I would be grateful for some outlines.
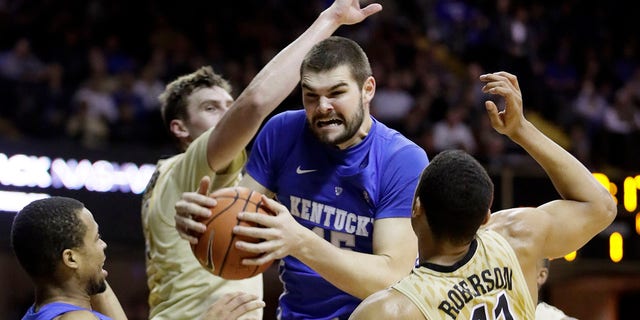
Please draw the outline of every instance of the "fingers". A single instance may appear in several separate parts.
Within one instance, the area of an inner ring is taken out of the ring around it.
[[[212,304],[207,311],[203,319],[212,319],[234,320],[244,315],[249,312],[265,307],[264,301],[260,300],[258,296],[242,292],[234,292],[230,293],[226,293]]]
[[[377,3],[372,3],[361,9],[362,14],[366,17],[368,17],[382,10],[382,5],[381,5]]]
[[[175,206],[176,214],[174,217],[176,230],[178,231],[180,237],[188,241],[192,244],[197,244],[199,236],[206,230],[206,226],[200,221],[205,221],[210,217],[211,213],[210,208],[216,205],[217,201],[212,198],[202,194],[194,192],[183,193],[182,198],[176,202]],[[208,183],[207,182],[201,183],[201,186]]]
[[[519,85],[516,76],[506,72],[500,72],[484,74],[479,77],[480,81],[487,83],[482,89],[483,92],[493,94],[498,94],[504,96],[509,92],[520,91]]]
[[[524,117],[522,96],[516,75],[502,71],[500,72],[490,73],[481,75],[479,79],[486,84],[482,88],[482,92],[497,95],[503,98],[504,105],[503,110],[499,109],[494,101],[485,101],[485,107],[492,126],[496,131],[512,138],[517,136],[518,132],[521,132],[522,124],[526,121]]]
[[[190,217],[186,217],[178,215],[174,216],[176,230],[178,231],[180,237],[188,241],[192,244],[197,244],[199,236],[206,230],[206,226],[203,224],[194,220]]]
[[[266,208],[268,209],[276,215],[279,213],[287,210],[285,206],[275,200],[270,198],[263,194],[261,199]]]
[[[204,232],[206,228],[204,224],[196,222],[190,218],[175,215],[174,217],[176,230],[181,238],[189,241],[189,243],[194,245],[198,243],[198,236]]]
[[[249,312],[262,308],[266,306],[265,302],[261,300],[254,296],[252,296],[249,298],[243,295],[233,300],[230,306],[237,304],[236,308],[232,310],[229,319],[235,319]]]
[[[503,128],[504,124],[501,117],[500,116],[497,105],[492,101],[486,101],[485,104],[485,108],[487,112],[489,119],[491,123],[492,127],[500,132],[501,131],[497,129]]]
[[[204,176],[201,180],[199,184],[199,186],[197,192],[198,193],[202,195],[206,195],[209,188],[211,182],[211,178],[208,176]]]
[[[276,259],[282,258],[283,257],[277,256],[275,252],[270,252],[272,253],[262,255],[258,258],[248,259],[243,259],[242,262],[243,265],[250,266],[254,265],[256,266],[260,266]]]
[[[238,218],[243,221],[258,224],[258,227],[242,225],[233,226],[233,234],[254,238],[268,240],[274,239],[279,236],[279,232],[277,228],[279,224],[275,217],[265,215],[261,213],[243,212],[238,214]]]
[[[183,193],[182,198],[176,202],[175,207],[177,215],[185,217],[192,217],[196,220],[204,220],[210,217],[211,213],[210,208],[214,207],[217,203],[216,199],[198,193],[192,192],[187,193]]]

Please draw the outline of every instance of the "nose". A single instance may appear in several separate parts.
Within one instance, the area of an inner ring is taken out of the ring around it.
[[[318,104],[318,108],[321,110],[319,111],[325,112],[333,109],[333,107],[329,98],[322,96],[319,99]]]

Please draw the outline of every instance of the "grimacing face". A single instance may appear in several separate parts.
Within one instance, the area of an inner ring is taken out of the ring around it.
[[[363,139],[358,133],[364,127],[365,117],[365,111],[361,90],[353,79],[348,66],[340,66],[335,69],[319,73],[311,72],[303,76],[301,83],[303,100],[308,123],[312,131],[321,142],[337,146],[342,149],[356,144]]]

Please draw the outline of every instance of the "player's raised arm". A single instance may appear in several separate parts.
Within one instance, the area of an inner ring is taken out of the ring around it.
[[[358,0],[336,0],[330,7],[323,11],[306,31],[274,57],[255,77],[248,86],[239,96],[221,120],[209,138],[208,153],[208,160],[212,170],[218,170],[223,168],[243,150],[253,137],[259,128],[261,123],[287,96],[294,89],[300,78],[299,71],[300,65],[304,56],[314,44],[330,36],[342,25],[351,25],[361,22],[369,16],[382,10],[382,6],[376,3],[370,4],[361,9]]]
[[[486,101],[486,109],[494,129],[507,136],[527,151],[545,170],[562,199],[550,202],[538,207],[540,214],[535,216],[535,222],[545,228],[532,227],[538,232],[543,232],[539,239],[544,242],[539,244],[542,256],[551,258],[560,257],[578,249],[610,224],[616,216],[616,206],[609,192],[596,180],[588,169],[573,156],[541,132],[531,123],[524,118],[521,93],[516,76],[505,72],[497,72],[480,76],[480,80],[486,83],[483,92],[503,97],[506,105],[504,110],[500,110],[493,101]]]

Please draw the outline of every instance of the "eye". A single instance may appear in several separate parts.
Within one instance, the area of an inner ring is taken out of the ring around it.
[[[310,92],[306,92],[304,95],[306,99],[313,100],[318,98],[318,94]]]
[[[342,90],[337,90],[333,91],[330,93],[330,97],[337,97],[342,95],[346,93],[346,90],[340,89]]]

